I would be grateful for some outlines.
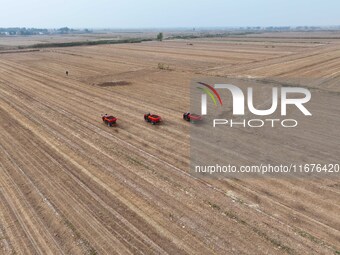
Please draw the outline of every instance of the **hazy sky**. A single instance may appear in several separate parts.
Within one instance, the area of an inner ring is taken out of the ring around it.
[[[66,26],[77,28],[137,28],[160,27],[209,27],[220,26],[224,27],[233,26],[261,26],[330,25],[340,25],[340,0],[221,0],[133,0],[68,0],[0,0],[0,27],[24,26],[29,27],[46,27],[50,28]]]

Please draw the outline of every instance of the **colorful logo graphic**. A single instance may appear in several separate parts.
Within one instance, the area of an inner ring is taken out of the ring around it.
[[[250,116],[250,114],[263,117],[265,116],[269,116],[279,111],[281,116],[287,116],[287,108],[294,106],[305,116],[312,116],[311,112],[306,108],[305,104],[311,100],[311,93],[308,89],[299,87],[271,87],[271,93],[266,100],[262,99],[262,103],[260,102],[260,109],[258,109],[259,102],[255,106],[254,99],[253,87],[247,87],[246,93],[238,86],[231,84],[215,84],[212,86],[202,82],[197,82],[200,86],[195,88],[201,91],[201,116],[207,115],[208,101],[207,103],[208,94],[215,106],[217,106],[219,101],[220,106],[224,106],[219,93],[215,90],[222,90],[232,94],[232,116],[238,116],[237,121],[232,119],[221,119],[223,111],[218,111],[211,109],[210,117],[216,116],[217,118],[213,120],[213,127],[220,125],[230,125],[232,127],[236,125],[240,125],[258,128],[264,126],[267,122],[271,123],[271,127],[274,127],[276,122],[280,122],[282,127],[295,127],[298,125],[298,121],[294,119],[284,119],[282,120],[277,118],[273,119],[269,118],[263,119],[241,119],[240,116]],[[264,109],[263,105],[269,105]]]
[[[216,96],[219,101],[219,102],[222,107],[223,103],[219,94],[212,86],[202,82],[198,82],[198,84],[205,86],[205,88],[197,87],[197,89],[202,90],[205,94],[209,95],[212,100],[214,103],[214,105],[217,105],[217,102],[215,96]],[[214,92],[214,96],[213,94]]]

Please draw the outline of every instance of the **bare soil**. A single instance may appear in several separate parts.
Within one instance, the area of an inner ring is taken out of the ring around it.
[[[255,179],[237,180],[200,179],[189,175],[189,123],[182,120],[182,114],[189,109],[189,87],[191,79],[204,76],[276,78],[316,77],[312,84],[301,78],[302,85],[319,90],[333,100],[327,105],[327,96],[319,117],[340,110],[340,42],[335,39],[297,39],[284,35],[285,39],[275,38],[239,38],[234,40],[220,39],[179,40],[159,42],[52,49],[16,54],[0,54],[0,254],[336,254],[340,249],[340,179],[279,179],[261,180]],[[299,153],[316,153],[310,143],[320,143],[327,157],[327,145],[310,135],[310,140],[302,140]],[[145,111],[161,115],[165,123],[157,126],[150,125],[142,119]],[[118,117],[117,127],[109,128],[102,123],[101,113],[107,113]],[[270,132],[274,148],[279,148],[283,138]],[[334,135],[336,122],[322,124],[326,135],[330,128]],[[339,151],[339,135],[330,146],[331,153]],[[245,157],[255,157],[251,150],[257,145],[251,142]],[[168,64],[173,70],[159,70],[158,63]],[[255,142],[256,134],[244,134],[243,138]],[[113,81],[123,81],[124,85]]]

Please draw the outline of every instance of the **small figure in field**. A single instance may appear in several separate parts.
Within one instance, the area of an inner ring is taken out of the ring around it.
[[[69,73],[67,72],[69,71],[66,71],[66,75],[67,77]]]

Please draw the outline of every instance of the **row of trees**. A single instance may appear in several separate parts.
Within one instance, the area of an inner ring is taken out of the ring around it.
[[[15,27],[13,28],[0,28],[0,33],[5,33],[11,35],[28,35],[43,34],[48,33],[48,30],[46,29],[27,28],[24,27],[24,28]]]
[[[45,29],[33,28],[17,27],[13,27],[11,28],[0,28],[0,34],[13,35],[30,35],[49,34],[59,34],[78,33],[89,33],[93,32],[88,29],[81,30],[71,29],[67,27],[63,27],[58,29]]]

